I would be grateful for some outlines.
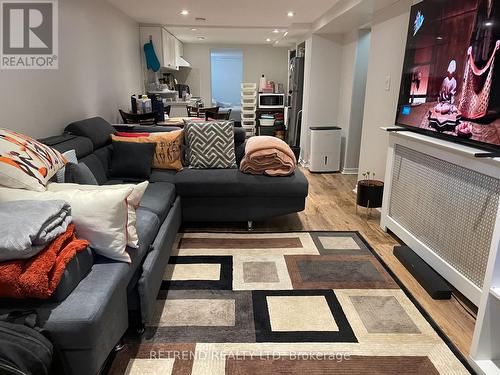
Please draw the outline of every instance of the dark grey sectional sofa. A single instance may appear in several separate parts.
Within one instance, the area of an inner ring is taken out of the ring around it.
[[[110,260],[95,254],[92,269],[63,302],[0,300],[0,312],[35,308],[39,314],[41,326],[49,332],[62,357],[62,370],[64,374],[79,374],[92,375],[98,373],[109,354],[130,326],[140,328],[151,319],[156,299],[176,236],[183,222],[244,221],[253,221],[303,210],[308,192],[308,182],[299,170],[291,177],[273,177],[246,175],[236,169],[218,170],[198,170],[186,168],[181,171],[153,170],[150,182],[137,213],[137,228],[141,247],[129,251],[132,261],[131,265]],[[112,154],[110,134],[116,130],[102,118],[93,118],[70,124],[63,135],[49,138],[42,141],[63,152],[75,148],[79,160],[89,167],[100,184],[114,184],[138,182],[120,178],[110,178],[108,172]],[[238,161],[243,157],[245,137],[242,129],[235,128],[235,149]],[[169,131],[175,128],[157,127],[139,127],[131,131]],[[72,267],[72,272],[78,272],[78,267]]]

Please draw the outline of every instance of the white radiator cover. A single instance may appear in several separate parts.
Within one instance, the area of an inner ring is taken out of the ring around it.
[[[500,164],[493,165],[490,160],[481,160],[473,157],[474,149],[439,140],[431,140],[431,144],[425,143],[429,137],[417,134],[403,133],[391,135],[388,159],[381,226],[392,231],[453,285],[473,302],[478,304],[483,284],[496,223],[500,198]],[[465,163],[461,158],[470,157],[470,162]]]
[[[396,144],[389,210],[389,215],[463,275],[480,288],[483,283],[496,217],[500,191],[500,180],[479,173]]]

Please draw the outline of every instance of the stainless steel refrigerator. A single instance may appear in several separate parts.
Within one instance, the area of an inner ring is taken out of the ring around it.
[[[303,89],[304,83],[304,57],[294,57],[290,60],[289,83],[289,92],[290,96],[289,109],[289,117],[287,137],[287,142],[292,148],[296,154],[300,153],[300,139],[302,116]]]

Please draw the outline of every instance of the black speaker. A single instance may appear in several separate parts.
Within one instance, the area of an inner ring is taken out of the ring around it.
[[[396,257],[415,278],[433,299],[438,300],[443,300],[450,299],[452,295],[452,290],[444,278],[443,278],[432,268],[424,261],[410,248],[406,246],[395,246],[393,252]]]

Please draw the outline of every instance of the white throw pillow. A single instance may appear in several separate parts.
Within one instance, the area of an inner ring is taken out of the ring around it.
[[[127,200],[128,207],[127,240],[127,246],[134,248],[139,248],[139,240],[136,228],[136,210],[139,206],[143,196],[149,184],[148,180],[141,183],[136,185],[132,184],[98,186],[94,185],[87,185],[50,183],[47,186],[47,190],[55,192],[79,189],[89,191],[107,189],[120,189],[124,187],[129,187],[133,189]]]
[[[83,190],[71,190],[56,192],[47,191],[43,192],[38,192],[20,189],[0,188],[0,202],[5,202],[21,200],[63,200],[69,203],[72,209],[72,215],[78,237],[89,241],[91,247],[99,254],[111,259],[130,263],[131,259],[126,250],[127,240],[127,232],[128,210],[127,198],[131,195],[133,189],[129,187],[124,187],[120,189],[104,189],[87,191]]]
[[[26,189],[37,191],[46,191],[45,187],[47,183],[56,173],[60,169],[66,164],[65,158],[56,150],[28,136],[6,129],[0,129],[0,185],[5,187]]]

